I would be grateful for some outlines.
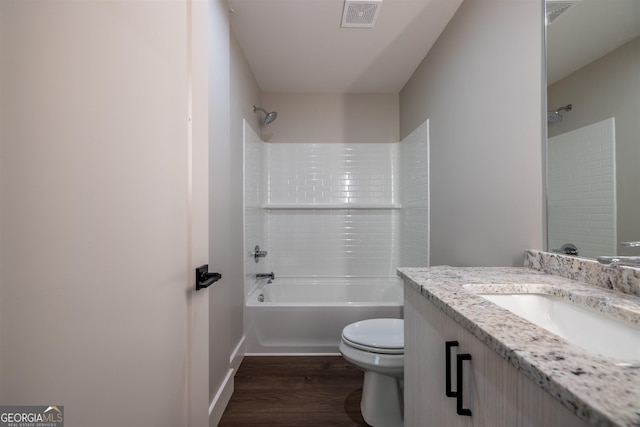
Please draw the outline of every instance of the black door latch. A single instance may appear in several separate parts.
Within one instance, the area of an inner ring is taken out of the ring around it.
[[[221,279],[221,273],[212,273],[208,272],[208,264],[203,265],[203,266],[196,268],[195,281],[195,287],[196,291],[203,289],[208,287],[215,282]]]

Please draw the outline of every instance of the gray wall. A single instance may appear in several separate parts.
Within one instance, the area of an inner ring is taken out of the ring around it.
[[[430,119],[431,172],[431,265],[447,264],[458,266],[522,266],[522,253],[525,248],[543,249],[544,243],[542,144],[543,135],[542,32],[543,5],[541,0],[474,0],[464,2],[438,41],[400,93],[400,137],[404,137],[426,119]]]
[[[617,229],[618,241],[640,240],[640,224],[638,220],[640,205],[640,137],[640,75],[640,38],[637,38],[547,88],[549,109],[572,103],[574,108],[569,112],[562,112],[563,118],[562,122],[549,127],[549,136],[555,136],[615,116],[616,130]],[[619,254],[638,255],[638,250],[619,248]]]
[[[233,33],[231,33],[231,123],[230,178],[227,184],[231,191],[230,209],[231,213],[231,240],[229,250],[232,254],[230,262],[231,273],[234,278],[234,284],[231,290],[231,336],[234,347],[244,335],[243,317],[244,295],[244,281],[243,264],[244,260],[243,233],[243,119],[246,119],[255,131],[259,133],[259,122],[261,118],[253,112],[252,105],[260,105],[260,91],[253,74]]]
[[[229,26],[226,4],[219,2],[212,2],[211,47],[213,52],[218,51],[211,69],[210,84],[210,122],[211,126],[210,153],[210,237],[210,271],[220,271],[223,279],[208,289],[210,307],[209,318],[210,325],[209,350],[209,398],[215,404],[210,419],[211,425],[217,425],[233,388],[233,377],[245,354],[243,313],[244,301],[243,288],[244,278],[243,267],[244,253],[242,235],[243,229],[243,118],[247,119],[254,128],[258,129],[258,120],[251,107],[260,102],[260,91],[239,45]]]
[[[210,417],[210,424],[216,425],[233,390],[232,380],[229,379],[230,363],[230,356],[234,348],[231,338],[231,292],[235,285],[233,275],[229,273],[232,260],[228,248],[232,241],[230,232],[231,214],[229,207],[232,192],[228,187],[230,176],[229,160],[231,148],[230,143],[230,47],[228,13],[223,3],[215,0],[209,4],[210,26],[210,44],[208,48],[212,55],[209,70],[209,157],[211,166],[209,170],[209,210],[210,214],[209,253],[209,270],[222,273],[222,279],[206,290],[209,300],[209,398],[215,408]]]
[[[398,94],[280,93],[262,93],[263,107],[269,111],[276,110],[279,115],[277,120],[270,125],[262,127],[261,138],[267,142],[298,142],[313,143],[336,142],[343,143],[366,142],[399,142],[399,119]],[[260,114],[261,119],[265,116]]]

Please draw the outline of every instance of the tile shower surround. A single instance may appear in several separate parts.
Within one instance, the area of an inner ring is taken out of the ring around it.
[[[245,247],[248,254],[257,243],[270,254],[256,265],[251,257],[246,258],[245,271],[249,277],[254,272],[273,271],[278,276],[394,276],[398,265],[426,266],[428,261],[428,177],[427,122],[400,143],[356,143],[350,144],[328,143],[263,143],[251,128],[245,125]],[[246,292],[252,287],[249,282]]]
[[[310,204],[314,203],[331,204],[391,204],[400,202],[397,192],[398,170],[398,144],[383,143],[369,144],[319,144],[297,143],[266,144],[267,164],[265,203],[269,205],[288,204]]]
[[[548,208],[549,248],[557,251],[563,244],[572,243],[576,245],[580,256],[595,258],[600,255],[616,253],[616,191],[615,168],[615,119],[611,118],[550,138],[548,146]]]

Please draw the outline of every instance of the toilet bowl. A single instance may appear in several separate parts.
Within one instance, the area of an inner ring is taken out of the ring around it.
[[[365,371],[361,403],[361,412],[364,419],[368,424],[374,427],[403,427],[403,384],[404,362],[404,319],[388,319],[384,318],[359,321],[346,326],[343,330],[339,348],[343,357],[350,362]]]

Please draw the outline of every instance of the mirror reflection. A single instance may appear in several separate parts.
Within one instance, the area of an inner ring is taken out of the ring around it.
[[[640,241],[640,0],[547,0],[547,69],[548,145],[547,154],[548,250],[593,258],[603,255],[640,255],[640,248],[623,246],[623,242]]]

